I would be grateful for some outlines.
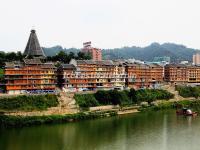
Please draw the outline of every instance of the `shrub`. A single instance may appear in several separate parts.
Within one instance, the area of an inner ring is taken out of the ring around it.
[[[101,105],[107,105],[111,104],[116,105],[124,105],[135,104],[141,102],[146,101],[149,103],[150,103],[156,100],[160,100],[164,99],[166,100],[174,97],[174,95],[164,90],[160,90],[154,89],[152,90],[148,89],[135,91],[134,89],[130,89],[130,91],[125,90],[123,91],[114,90],[104,91],[102,90],[98,91],[94,94],[77,94],[75,95],[75,99],[77,103],[80,107],[89,107]]]
[[[111,104],[111,98],[112,100],[110,93],[110,91],[98,90],[100,91],[97,91],[94,95],[96,99],[100,104],[105,105]]]
[[[46,94],[48,95],[27,95],[12,97],[4,98],[0,98],[0,109],[3,110],[42,110],[46,109],[50,107],[54,107],[58,105],[58,100],[56,95],[50,95]]]
[[[198,87],[184,86],[177,86],[176,89],[179,93],[179,95],[185,98],[190,97],[195,97],[196,99],[200,96],[199,92],[200,94],[200,88]]]
[[[159,89],[140,89],[142,90],[138,90],[136,93],[136,97],[138,102],[141,102],[146,101],[150,103],[151,102],[157,100],[167,100],[172,98],[175,96],[171,93],[170,93],[167,91]]]
[[[128,96],[125,91],[122,91],[113,90],[109,91],[111,99],[111,103],[114,105],[120,104],[118,105],[124,104],[126,104],[130,103],[130,98],[129,100]]]
[[[127,104],[131,103],[131,101],[129,97],[128,98],[128,93],[130,92],[126,91],[122,91],[114,90],[104,91],[100,90],[102,91],[98,91],[94,94],[96,99],[99,103],[100,104],[106,105],[111,104],[115,105],[119,104],[119,105],[123,104]]]
[[[99,102],[95,99],[94,94],[75,94],[74,98],[75,98],[77,104],[81,107],[92,107],[100,105],[99,104]]]

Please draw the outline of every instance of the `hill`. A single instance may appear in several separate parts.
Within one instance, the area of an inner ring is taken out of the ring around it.
[[[62,48],[64,47],[57,45],[59,46],[56,46],[48,48],[43,47],[44,52],[46,56],[54,56],[61,51],[67,52],[67,53],[71,52],[78,53],[76,52],[80,51],[80,49],[72,48],[68,48],[70,49]]]
[[[152,44],[146,47],[138,47],[134,46],[130,47],[126,47],[111,49],[103,49],[102,51],[104,60],[105,59],[117,59],[121,58],[124,59],[133,58],[145,61],[152,61],[154,57],[168,56],[170,57],[172,62],[179,62],[182,60],[192,61],[192,55],[198,51],[197,49],[188,48],[185,46],[172,43],[166,43],[162,44],[156,43],[152,43]],[[47,56],[51,56],[55,55],[60,51],[71,52],[69,51],[77,52],[81,50],[79,49],[73,48],[67,49],[60,46],[57,46],[49,48],[44,48],[45,53]]]

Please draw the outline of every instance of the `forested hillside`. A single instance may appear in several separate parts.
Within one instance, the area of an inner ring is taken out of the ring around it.
[[[190,48],[187,48],[187,47],[183,45],[179,45],[171,43],[166,43],[162,44],[156,43],[152,43],[152,44],[146,47],[138,47],[134,46],[130,47],[126,47],[111,49],[103,49],[103,58],[106,59],[110,59],[125,58],[123,59],[133,58],[146,61],[152,61],[154,57],[159,56],[168,56],[170,57],[172,62],[179,62],[183,60],[193,61],[192,60],[192,55],[198,51],[198,50]],[[57,46],[49,48],[44,48],[45,54],[49,56],[51,56],[55,55],[60,51],[71,52],[69,51],[77,52],[81,50],[79,49],[73,48],[67,49],[60,46]]]

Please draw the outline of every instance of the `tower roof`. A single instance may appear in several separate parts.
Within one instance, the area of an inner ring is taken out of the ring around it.
[[[29,56],[38,57],[46,57],[43,50],[40,46],[36,33],[36,32],[35,30],[31,30],[31,31],[28,42],[25,49],[24,54],[24,56],[25,54],[27,58]]]

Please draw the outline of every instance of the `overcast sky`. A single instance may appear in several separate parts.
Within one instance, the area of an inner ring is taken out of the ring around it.
[[[81,48],[84,41],[92,41],[92,46],[100,48],[110,48],[128,46],[146,46],[152,42],[157,42],[161,43],[168,42],[172,42],[185,45],[193,48],[200,49],[200,0],[0,0],[0,50],[9,51],[19,50],[23,51],[25,47],[32,27],[36,29],[41,46],[50,47],[56,45],[61,45],[67,48],[74,47]]]

